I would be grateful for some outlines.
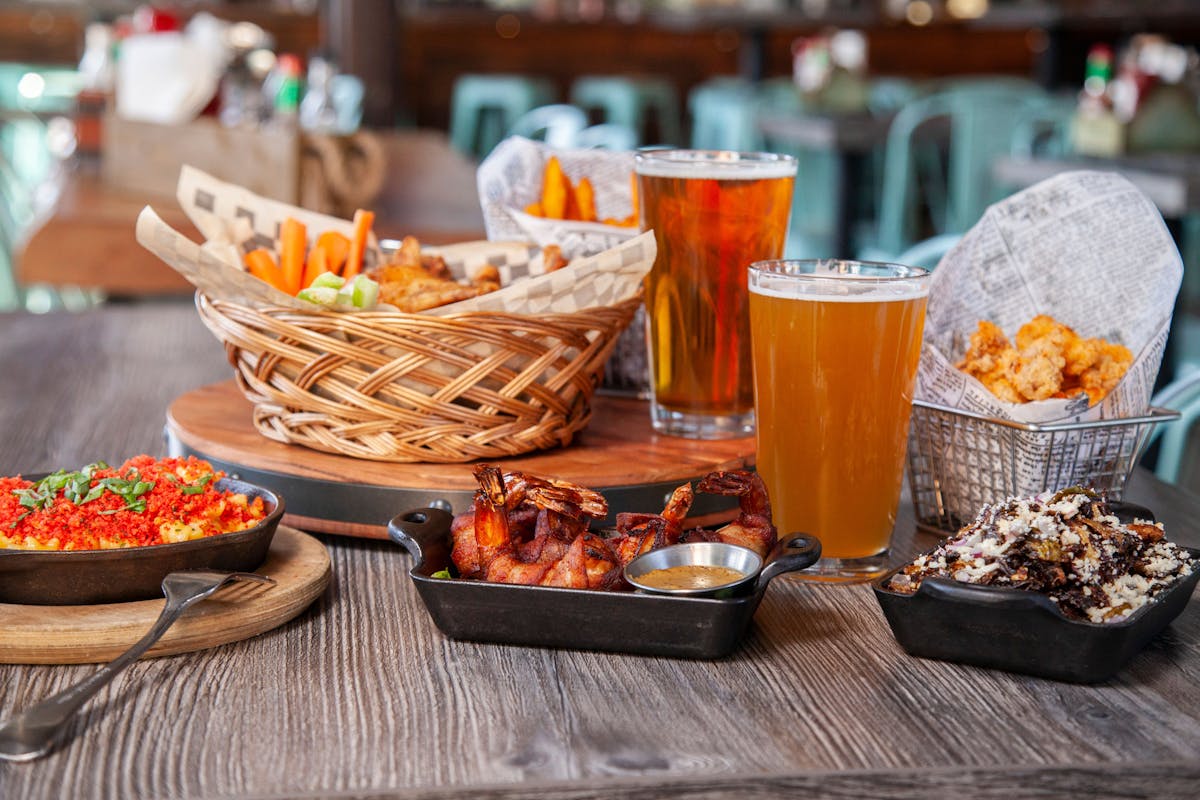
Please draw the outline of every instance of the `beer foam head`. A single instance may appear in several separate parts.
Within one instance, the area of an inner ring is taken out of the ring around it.
[[[899,265],[835,260],[786,260],[762,262],[751,265],[748,282],[750,291],[757,294],[792,299],[828,302],[883,302],[912,300],[927,296],[931,274],[927,269]]]
[[[686,178],[712,180],[754,180],[793,177],[796,173],[796,160],[790,156],[766,153],[740,153],[727,151],[667,150],[638,153],[636,157],[636,172],[641,175],[670,178]]]

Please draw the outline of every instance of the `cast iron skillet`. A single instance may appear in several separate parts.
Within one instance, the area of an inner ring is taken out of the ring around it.
[[[388,523],[389,538],[407,549],[415,561],[409,573],[436,626],[451,639],[518,645],[597,650],[670,657],[705,659],[720,658],[733,650],[750,621],[769,582],[778,575],[810,566],[820,557],[820,542],[814,537],[795,533],[781,539],[743,595],[721,599],[499,584],[470,580],[432,578],[433,573],[452,568],[450,526],[452,515],[440,509],[422,508],[399,514]]]
[[[251,529],[177,543],[105,550],[47,551],[0,549],[0,602],[36,605],[78,605],[122,602],[162,597],[161,581],[169,572],[190,569],[210,569],[234,571],[252,571],[264,561],[272,539],[284,511],[283,499],[263,488],[230,478],[223,478],[215,485],[218,489],[262,498],[269,516]],[[31,481],[45,476],[32,476]]]
[[[1125,620],[1111,623],[1094,623],[1070,619],[1044,594],[1020,589],[972,585],[945,578],[926,578],[911,596],[888,589],[887,583],[904,565],[873,581],[873,590],[898,643],[911,655],[1015,672],[1075,683],[1095,683],[1112,677],[1185,608],[1200,577],[1200,568],[1178,580]],[[1111,501],[1108,508],[1123,521],[1154,518],[1148,508]],[[1185,548],[1194,557],[1200,556],[1200,550]]]

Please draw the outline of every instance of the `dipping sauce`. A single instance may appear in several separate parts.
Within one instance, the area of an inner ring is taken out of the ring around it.
[[[647,572],[636,579],[638,583],[652,588],[664,590],[687,590],[712,588],[735,582],[745,577],[744,573],[730,567],[706,565],[680,565]]]

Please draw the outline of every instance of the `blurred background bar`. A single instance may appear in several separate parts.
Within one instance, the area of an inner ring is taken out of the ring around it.
[[[787,152],[799,160],[787,256],[894,259],[932,266],[994,201],[1066,169],[1121,171],[1159,206],[1187,267],[1162,381],[1200,371],[1200,0],[356,0],[274,0],[158,3],[0,0],[0,310],[76,309],[108,301],[187,295],[188,285],[134,242],[133,218],[149,202],[180,230],[191,230],[172,197],[180,164],[188,163],[277,199],[347,218],[358,207],[376,210],[380,235],[440,243],[485,237],[475,169],[503,137],[520,134],[560,148],[674,146]],[[196,73],[178,76],[195,93],[156,108],[154,60],[172,40]],[[1188,458],[1180,480],[1200,480],[1200,459]]]

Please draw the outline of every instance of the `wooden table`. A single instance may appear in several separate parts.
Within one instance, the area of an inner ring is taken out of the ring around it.
[[[64,171],[59,181],[57,203],[34,230],[16,256],[16,276],[20,284],[42,283],[100,289],[109,296],[136,297],[189,293],[193,289],[181,276],[137,243],[134,231],[136,218],[144,206],[151,205],[168,224],[197,241],[201,238],[174,198],[113,188],[100,178],[95,165],[78,165]],[[376,235],[399,238],[411,234],[430,244],[445,244],[486,238],[474,180],[474,165],[451,150],[443,135],[430,131],[408,131],[380,134],[388,157],[388,178],[379,198],[371,207],[377,212]]]
[[[405,574],[409,559],[387,543],[328,537],[334,585],[309,611],[279,630],[213,650],[137,663],[84,708],[65,747],[40,762],[0,765],[0,796],[6,798],[443,797],[464,795],[497,798],[719,797],[924,798],[1060,796],[1194,798],[1200,771],[1200,605],[1193,604],[1115,680],[1098,686],[1077,686],[910,658],[897,647],[867,586],[811,586],[782,578],[773,583],[741,648],[724,661],[701,662],[449,642],[435,629]],[[162,453],[163,410],[177,394],[228,375],[221,351],[186,303],[125,304],[75,315],[0,316],[0,471],[42,470],[145,451]],[[92,672],[87,666],[0,666],[0,717]],[[1200,501],[1139,471],[1129,495],[1157,510],[1176,540],[1199,544]],[[901,553],[928,546],[905,508],[896,541]]]
[[[853,238],[857,202],[856,193],[861,185],[865,160],[871,150],[885,141],[892,118],[890,114],[876,115],[865,112],[857,113],[825,114],[812,112],[763,114],[759,120],[759,127],[768,138],[799,148],[831,152],[836,156],[838,164],[837,186],[835,192],[834,251],[831,255],[840,258],[854,257]]]

